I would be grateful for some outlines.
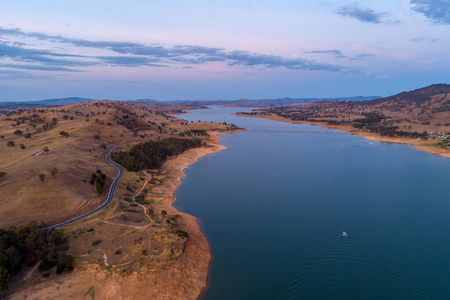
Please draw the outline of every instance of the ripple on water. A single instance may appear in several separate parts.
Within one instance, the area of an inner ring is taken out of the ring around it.
[[[414,283],[372,257],[351,237],[342,236],[320,255],[310,259],[297,266],[295,271],[291,273],[284,299],[428,299],[433,298],[423,292],[417,283]]]

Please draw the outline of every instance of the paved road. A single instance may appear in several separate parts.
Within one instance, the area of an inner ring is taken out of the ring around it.
[[[125,169],[119,164],[111,160],[110,156],[116,149],[126,145],[120,145],[113,148],[105,157],[105,159],[119,170],[119,174],[117,176],[114,180],[110,188],[106,201],[99,207],[94,210],[75,218],[62,223],[50,226],[45,229],[52,229],[62,227],[76,222],[80,220],[90,216],[100,211],[108,206],[113,202],[115,195],[116,190],[119,183],[125,172]]]

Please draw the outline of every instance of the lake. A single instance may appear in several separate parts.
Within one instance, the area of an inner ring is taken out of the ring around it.
[[[324,133],[321,127],[309,125],[284,123],[261,119],[233,116],[229,113],[252,110],[248,108],[226,108],[214,107],[177,116],[189,121],[208,121],[233,123],[241,127],[284,127],[309,129],[318,128],[321,132],[301,131],[247,131],[221,136],[222,142],[228,149],[203,157],[186,171],[186,176],[176,194],[179,199],[174,205],[181,210],[198,217],[202,230],[210,242],[213,254],[209,286],[202,299],[412,299],[448,299],[450,294],[450,199],[449,194],[450,172],[450,160],[430,153],[410,149],[408,145],[378,142],[333,130]]]

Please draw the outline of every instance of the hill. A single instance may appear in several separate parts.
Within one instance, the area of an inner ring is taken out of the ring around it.
[[[183,170],[203,155],[223,149],[215,133],[232,133],[236,128],[232,125],[203,122],[190,123],[170,115],[183,112],[184,106],[102,101],[94,101],[63,106],[31,109],[0,116],[0,200],[0,230],[11,225],[21,226],[17,233],[25,232],[23,225],[35,220],[53,224],[72,219],[100,206],[105,200],[112,182],[118,173],[117,169],[105,161],[105,155],[116,145],[125,145],[117,150],[117,158],[128,170],[118,184],[113,203],[94,215],[64,227],[62,231],[63,249],[75,257],[75,271],[59,275],[58,268],[34,260],[35,267],[23,265],[20,273],[16,271],[6,298],[17,299],[29,298],[42,299],[56,298],[60,299],[92,297],[118,299],[125,297],[148,299],[163,299],[167,293],[181,299],[197,299],[206,286],[211,255],[209,245],[194,217],[178,211],[171,205],[176,199],[174,193],[184,174]],[[5,296],[2,284],[0,294]]]
[[[428,140],[425,144],[448,150],[450,146],[450,92],[450,85],[446,84],[433,85],[383,98],[361,101],[319,101],[303,106],[279,106],[252,112],[253,115],[269,118],[274,116],[287,120],[321,124],[329,126],[345,126],[350,130],[376,134],[386,137],[395,137]]]
[[[2,194],[0,213],[0,226],[19,225],[25,224],[32,220],[44,221],[48,223],[54,223],[99,205],[104,196],[98,195],[93,187],[89,185],[90,175],[100,168],[107,176],[109,184],[115,175],[115,169],[104,160],[105,154],[114,146],[122,144],[172,136],[195,125],[186,124],[168,114],[183,112],[182,106],[165,106],[146,104],[103,101],[96,101],[49,108],[39,108],[7,114],[0,118],[0,172],[6,173],[0,180],[0,187]],[[52,168],[58,169],[54,177],[50,172]],[[63,101],[82,101],[71,98]],[[44,179],[40,178],[43,173]]]
[[[376,96],[363,97],[365,96],[358,96],[356,97],[330,98],[325,99],[321,98],[285,98],[252,100],[248,99],[230,100],[184,100],[162,101],[151,99],[143,99],[119,101],[119,102],[152,104],[165,105],[202,106],[209,105],[220,105],[249,107],[283,105],[303,105],[321,100],[360,101],[380,98]],[[25,110],[42,107],[60,106],[87,102],[100,101],[91,98],[69,97],[67,98],[62,98],[33,101],[0,102],[0,114],[4,114],[19,109]]]

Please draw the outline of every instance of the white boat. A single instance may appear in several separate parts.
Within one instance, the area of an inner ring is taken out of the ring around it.
[[[342,231],[342,236],[344,237],[348,237],[348,234],[344,231]]]

